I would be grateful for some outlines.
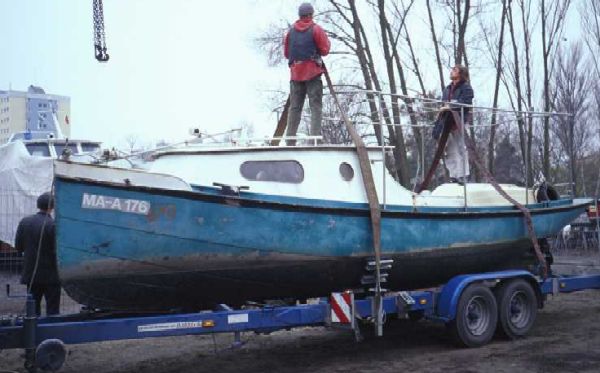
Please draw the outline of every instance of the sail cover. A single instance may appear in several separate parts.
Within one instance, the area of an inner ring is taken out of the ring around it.
[[[14,240],[17,227],[20,220],[27,215],[33,214],[37,211],[36,204],[37,197],[41,194],[51,190],[53,175],[52,158],[46,157],[31,156],[22,141],[16,141],[0,146],[0,240],[14,246]]]

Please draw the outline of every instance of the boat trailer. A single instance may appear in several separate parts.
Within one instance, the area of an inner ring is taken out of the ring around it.
[[[234,333],[234,348],[242,345],[241,332],[269,333],[279,330],[311,326],[329,327],[338,326],[353,332],[357,341],[362,340],[360,325],[376,323],[377,303],[372,296],[357,300],[352,290],[339,293],[332,293],[329,298],[321,298],[315,303],[290,306],[265,306],[234,310],[223,304],[217,310],[197,313],[125,315],[91,312],[38,318],[35,314],[35,303],[30,295],[26,301],[26,313],[24,317],[5,317],[0,319],[0,349],[25,349],[25,367],[29,373],[39,370],[59,371],[65,361],[67,353],[65,345],[94,342],[157,337],[227,333]],[[448,324],[458,344],[469,347],[477,347],[489,342],[498,327],[501,333],[513,338],[524,336],[534,323],[537,309],[542,306],[546,296],[589,289],[600,289],[600,275],[568,276],[554,276],[542,279],[525,270],[504,271],[456,276],[439,288],[425,290],[390,292],[382,298],[380,318],[385,319],[395,316],[399,318],[423,318],[436,322]]]

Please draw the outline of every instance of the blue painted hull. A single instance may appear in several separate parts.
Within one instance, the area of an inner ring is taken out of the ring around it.
[[[266,201],[250,194],[239,197],[193,192],[167,191],[141,187],[136,188],[59,178],[55,181],[57,205],[57,242],[59,269],[64,286],[73,298],[92,307],[138,309],[203,308],[215,303],[238,304],[248,300],[259,300],[293,296],[299,298],[325,295],[330,291],[358,287],[366,259],[372,256],[370,224],[368,210],[365,205],[329,202],[317,205],[312,201],[297,199]],[[508,208],[475,209],[469,210],[432,208],[415,211],[408,207],[392,206],[382,213],[382,251],[384,256],[395,259],[388,286],[392,288],[415,288],[438,284],[459,273],[524,267],[531,263],[530,246],[523,218],[518,211]],[[553,234],[584,211],[586,205],[564,200],[536,206],[532,210],[536,232],[540,238]],[[82,208],[83,193],[149,202],[151,208],[147,215],[106,209]]]

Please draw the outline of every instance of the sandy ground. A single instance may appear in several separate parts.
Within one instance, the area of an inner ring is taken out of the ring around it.
[[[546,307],[539,312],[536,324],[527,338],[514,341],[496,339],[489,345],[476,349],[462,349],[453,346],[443,326],[423,321],[418,322],[398,321],[386,326],[383,338],[371,337],[357,344],[349,331],[318,328],[306,328],[278,332],[267,335],[243,334],[243,340],[247,342],[241,349],[233,350],[228,347],[233,340],[232,335],[196,336],[109,342],[69,346],[69,357],[61,372],[118,372],[122,373],[153,372],[262,372],[266,371],[281,372],[395,372],[404,370],[438,372],[596,372],[600,371],[600,290],[591,290],[547,299]],[[572,274],[600,272],[597,258],[579,258],[558,258],[555,270]],[[0,370],[23,372],[22,350],[0,351]],[[7,304],[5,299],[0,298],[0,310]]]

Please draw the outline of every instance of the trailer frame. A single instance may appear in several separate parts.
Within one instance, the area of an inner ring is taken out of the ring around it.
[[[333,293],[330,298],[319,298],[316,303],[287,306],[262,306],[254,308],[234,310],[223,304],[217,310],[194,313],[152,314],[120,314],[96,312],[85,312],[69,315],[62,315],[39,318],[35,315],[35,304],[31,296],[27,297],[25,317],[0,318],[0,349],[25,349],[25,366],[29,372],[36,372],[38,368],[58,370],[66,357],[65,344],[73,344],[130,339],[222,333],[234,333],[236,344],[241,344],[240,336],[242,332],[270,333],[279,330],[301,327],[330,327],[334,325],[341,325],[354,332],[359,341],[361,337],[357,320],[368,323],[376,323],[376,303],[372,295],[358,300],[352,290],[339,293]],[[600,289],[600,275],[564,276],[553,276],[543,280],[524,270],[503,271],[455,276],[445,284],[434,289],[391,292],[382,298],[381,317],[393,315],[399,318],[420,317],[436,322],[448,324],[455,323],[462,294],[472,285],[494,289],[511,281],[522,280],[533,287],[538,302],[537,306],[541,308],[547,296],[589,289]],[[335,313],[340,311],[338,300],[348,303],[341,307],[348,317],[339,318]],[[477,346],[466,342],[467,346]]]

